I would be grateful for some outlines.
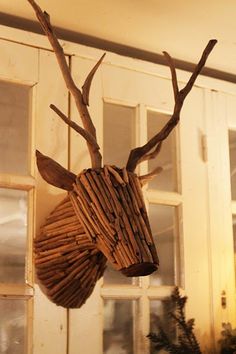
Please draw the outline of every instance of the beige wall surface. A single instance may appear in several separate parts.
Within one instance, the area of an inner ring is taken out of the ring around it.
[[[169,51],[174,58],[192,63],[196,62],[204,46],[210,38],[216,38],[219,42],[208,62],[208,67],[229,73],[236,74],[236,23],[235,19],[236,7],[236,0],[201,0],[197,1],[189,0],[122,0],[116,1],[112,0],[38,0],[40,6],[50,14],[54,25],[58,27],[80,33],[151,52],[161,54],[163,50]],[[27,0],[0,0],[0,13],[16,16],[31,20],[35,20],[34,14]]]

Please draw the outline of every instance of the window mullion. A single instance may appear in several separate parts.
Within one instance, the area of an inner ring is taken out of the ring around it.
[[[138,306],[139,306],[135,320],[137,321],[135,340],[136,351],[134,352],[138,354],[149,353],[149,342],[147,338],[145,337],[148,335],[150,327],[150,302],[147,296],[146,290],[145,292],[143,289],[143,293],[139,300]]]
[[[35,187],[36,183],[34,178],[30,176],[17,175],[11,174],[0,174],[0,188],[7,188],[23,190],[27,191]]]
[[[141,103],[137,106],[136,119],[136,146],[140,146],[144,145],[147,141],[147,113],[146,106],[142,103]],[[145,162],[141,163],[138,168],[138,171],[140,175],[144,175],[148,173],[148,164],[145,160]],[[146,187],[142,188],[145,192],[146,188]]]
[[[4,298],[8,297],[13,298],[23,298],[27,299],[32,297],[34,295],[34,291],[33,287],[28,284],[8,284],[0,283],[0,298]]]

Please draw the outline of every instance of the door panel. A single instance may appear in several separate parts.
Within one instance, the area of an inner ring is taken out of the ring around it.
[[[168,299],[174,286],[178,285],[188,297],[186,318],[195,318],[196,324],[195,332],[201,344],[203,352],[214,350],[221,331],[221,322],[230,322],[235,326],[235,275],[233,235],[236,211],[236,203],[230,188],[230,155],[234,154],[232,144],[236,127],[236,95],[212,91],[202,86],[194,87],[185,103],[179,126],[172,132],[159,157],[150,163],[144,162],[137,169],[138,174],[146,174],[159,165],[165,170],[143,189],[146,203],[161,262],[160,270],[152,276],[129,279],[109,268],[104,278],[99,281],[92,295],[81,309],[68,311],[51,303],[42,292],[33,274],[33,239],[48,214],[65,195],[62,191],[47,184],[39,175],[35,166],[35,147],[75,173],[91,166],[86,144],[81,136],[69,129],[49,108],[50,102],[56,105],[67,115],[81,125],[73,100],[68,94],[53,53],[48,51],[0,40],[0,110],[3,117],[0,121],[0,150],[2,157],[0,161],[0,230],[1,236],[0,253],[0,319],[0,353],[8,351],[19,354],[79,354],[125,353],[146,354],[152,353],[153,349],[146,337],[150,330],[155,330],[156,316],[162,317],[168,328],[165,312],[169,307]],[[106,163],[125,164],[130,148],[144,144],[172,113],[173,105],[172,84],[164,68],[145,63],[139,64],[134,60],[109,54],[95,76],[90,93],[90,112],[97,131],[98,141]],[[99,56],[99,51],[79,46],[84,57],[72,56],[70,62],[75,82],[81,86]],[[66,43],[67,52],[78,51],[77,46]],[[200,79],[201,85],[213,86],[213,80]],[[187,73],[179,73],[181,84],[186,81]],[[222,305],[222,296],[226,297],[226,306]],[[15,105],[4,98],[14,98]],[[15,348],[9,338],[15,338]],[[234,163],[231,155],[231,174]],[[20,137],[23,144],[16,145]]]
[[[66,125],[49,107],[51,103],[55,104],[61,110],[68,115],[68,95],[60,72],[58,67],[54,53],[40,50],[39,57],[40,63],[39,78],[39,82],[37,86],[37,95],[35,111],[35,132],[36,130],[35,142],[36,148],[44,154],[52,158],[66,168],[68,165],[68,129]],[[54,352],[61,354],[65,354],[67,346],[67,310],[57,306],[47,299],[39,287],[36,278],[35,293],[34,316],[34,354],[46,354]],[[66,193],[63,191],[50,185],[43,180],[36,168],[35,173],[37,181],[36,198],[36,235],[39,231],[39,227],[44,223],[45,218],[64,197]]]
[[[189,95],[185,103],[181,118],[180,126],[181,160],[182,189],[183,201],[183,234],[184,240],[183,244],[184,250],[184,280],[186,292],[188,298],[187,314],[188,318],[195,318],[197,326],[196,333],[202,345],[203,353],[208,347],[213,346],[211,328],[212,319],[211,308],[212,304],[211,299],[210,284],[211,280],[210,275],[209,256],[210,242],[208,238],[208,196],[207,165],[204,158],[202,144],[202,140],[206,132],[204,110],[204,91],[200,88],[194,88]]]
[[[32,118],[32,108],[31,104],[34,93],[34,86],[38,81],[38,50],[15,43],[0,40],[0,104],[1,108],[0,133],[1,140],[0,147],[1,151],[0,166],[0,187],[1,193],[0,220],[1,248],[0,255],[1,270],[0,285],[1,319],[0,324],[0,331],[1,335],[0,348],[0,353],[30,353],[32,349],[32,301],[33,297],[32,260],[32,240],[33,220],[30,216],[34,207],[34,203],[32,191],[35,184],[34,179],[29,177],[31,173],[31,148],[32,144],[30,130]]]
[[[187,308],[187,316],[196,318],[198,337],[205,350],[211,341],[211,308],[210,285],[208,225],[207,170],[202,151],[201,139],[205,132],[204,101],[204,90],[195,87],[188,98],[181,117],[180,126],[171,135],[172,143],[167,144],[160,160],[156,159],[156,164],[171,165],[172,172],[166,174],[169,181],[166,186],[160,177],[160,185],[158,185],[158,175],[155,183],[143,188],[147,207],[150,211],[151,222],[161,260],[168,258],[169,262],[162,262],[158,276],[142,277],[134,282],[120,275],[116,276],[114,271],[108,271],[93,297],[93,328],[96,328],[96,340],[98,344],[93,346],[93,354],[122,352],[140,354],[152,352],[146,336],[154,325],[152,320],[158,315],[162,315],[166,298],[170,295],[174,285],[179,285],[189,298],[190,304]],[[106,64],[101,67],[97,80],[101,74],[101,91],[96,91],[94,98],[91,93],[92,105],[98,108],[98,116],[91,116],[100,133],[103,126],[103,136],[99,136],[99,143],[103,148],[104,162],[113,163],[112,158],[123,167],[127,160],[130,148],[144,144],[163,124],[163,119],[171,115],[173,107],[172,81],[151,75]],[[76,339],[80,342],[82,353],[90,354],[92,343],[84,343],[84,334],[89,332],[91,324],[86,321],[86,314],[90,319],[91,313],[88,306],[88,313],[84,312],[86,305],[82,310],[70,311],[70,354],[75,353]],[[130,314],[128,327],[130,332],[128,345],[119,327],[124,329],[125,324],[120,325],[120,312],[123,308],[127,305],[127,310]],[[72,58],[72,66],[74,74],[83,71],[83,62],[78,58]],[[144,162],[137,168],[140,174],[149,173],[151,165]],[[76,158],[79,147],[71,149],[72,161]],[[101,116],[101,104],[103,98],[103,120]],[[113,336],[113,341],[108,340],[108,333]],[[77,337],[71,334],[77,332]],[[199,296],[203,299],[200,303]]]
[[[229,149],[228,131],[236,126],[235,124],[236,108],[235,102],[236,102],[235,96],[227,95],[223,93],[207,90],[206,95],[207,130],[208,142],[208,154],[209,202],[210,206],[209,221],[209,229],[211,253],[212,271],[212,297],[215,334],[219,337],[222,330],[222,322],[230,322],[234,329],[236,324],[235,291],[235,272],[233,258],[232,210],[230,180],[230,172]],[[222,297],[224,294],[226,298],[226,306],[222,306]],[[232,99],[234,96],[234,105]]]
[[[38,80],[38,50],[31,47],[28,47],[20,44],[7,41],[1,40],[1,46],[0,69],[0,75],[1,79],[12,82],[16,82],[30,86],[34,85]]]
[[[68,163],[68,128],[55,115],[50,112],[49,103],[59,104],[66,114],[68,109],[68,95],[66,90],[53,53],[11,42],[0,40],[0,108],[1,112],[0,129],[1,140],[0,147],[1,152],[0,167],[0,231],[1,235],[0,260],[1,267],[0,282],[0,302],[1,310],[0,331],[1,335],[0,346],[0,353],[35,354],[47,354],[55,351],[61,354],[66,354],[67,338],[67,311],[52,304],[45,296],[34,281],[33,270],[33,239],[44,219],[65,193],[50,186],[40,178],[35,167],[35,148],[50,156],[66,167]],[[34,189],[37,181],[37,190]]]

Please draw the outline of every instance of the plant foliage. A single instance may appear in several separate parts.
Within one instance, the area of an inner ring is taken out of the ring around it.
[[[232,327],[230,323],[223,323],[222,326],[223,326],[223,330],[221,333],[223,338],[219,341],[221,346],[221,354],[236,354],[236,328],[234,329],[232,329]]]
[[[158,332],[156,333],[151,333],[147,336],[151,341],[154,345],[155,350],[159,351],[164,350],[171,354],[201,354],[200,346],[193,332],[194,326],[194,319],[186,320],[184,308],[187,300],[187,296],[182,296],[180,295],[178,287],[176,287],[173,292],[171,296],[171,301],[173,305],[173,310],[169,310],[168,316],[174,321],[175,327],[177,330],[177,335],[175,339],[171,338],[170,334],[167,334],[162,324],[159,320],[157,324]]]

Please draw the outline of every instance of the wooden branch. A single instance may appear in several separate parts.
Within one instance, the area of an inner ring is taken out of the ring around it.
[[[143,156],[149,153],[149,151],[162,141],[165,140],[170,133],[178,123],[180,118],[180,113],[185,99],[188,94],[191,90],[197,77],[200,73],[205,64],[206,60],[217,42],[216,40],[210,40],[203,53],[201,58],[199,62],[196,66],[193,73],[185,87],[179,91],[177,82],[176,73],[173,62],[170,56],[165,52],[165,56],[167,59],[170,67],[172,78],[172,83],[174,92],[175,102],[173,114],[172,116],[165,126],[151,139],[144,145],[135,149],[131,150],[128,161],[126,167],[130,172],[133,172],[138,164],[142,161]]]
[[[147,160],[153,159],[158,155],[161,150],[162,145],[162,141],[156,145],[155,150],[150,153],[146,154],[140,158],[139,164],[140,163]]]
[[[95,139],[90,133],[71,120],[53,104],[50,104],[50,108],[68,125],[72,128],[82,136],[83,136],[86,141],[90,144],[94,146],[98,151],[100,148]]]
[[[100,59],[96,64],[89,74],[88,75],[85,81],[83,86],[82,87],[82,93],[83,101],[85,105],[89,106],[89,94],[92,81],[93,77],[101,63],[106,54],[105,52]]]
[[[213,49],[217,42],[217,40],[213,39],[214,40],[210,40],[207,45],[203,52],[203,53],[199,62],[191,76],[188,82],[185,87],[181,90],[182,94],[184,97],[184,99],[191,90],[193,85],[196,80],[202,69],[205,65],[207,59],[209,55]]]
[[[171,57],[168,53],[164,51],[163,53],[167,61],[171,71],[172,81],[173,90],[174,94],[175,101],[177,100],[179,92],[178,84],[177,79],[176,69],[175,68],[174,63]]]
[[[92,242],[107,258],[113,265],[115,269],[120,270],[127,276],[147,275],[156,270],[158,263],[154,243],[146,214],[144,201],[140,197],[141,193],[140,182],[136,175],[115,167],[106,165],[103,169],[91,169],[85,170],[77,176],[73,191],[70,195],[75,202],[79,202],[76,212],[80,219]],[[54,253],[66,246],[60,244],[60,242]],[[49,257],[49,261],[51,261],[51,251],[44,255]],[[131,180],[135,180],[134,184]]]
[[[145,175],[139,176],[139,181],[140,179],[141,186],[143,186],[152,180],[155,176],[163,171],[162,167],[158,167],[156,168],[151,172],[150,173]]]
[[[44,291],[51,300],[58,305],[68,308],[78,308],[84,303],[93,290],[97,280],[102,276],[106,265],[106,259],[101,252],[96,249],[94,244],[89,239],[76,215],[71,201],[68,195],[52,212],[47,219],[47,222],[41,227],[40,234],[34,241],[35,263],[36,272]],[[69,206],[73,211],[73,215],[65,217]],[[57,236],[52,236],[48,238],[48,229],[55,231],[54,232]],[[73,222],[73,232],[69,231]],[[61,227],[65,228],[61,235]]]
[[[75,102],[83,124],[85,130],[89,132],[94,138],[96,141],[96,130],[94,126],[87,108],[86,102],[88,102],[88,97],[89,89],[94,74],[101,61],[97,62],[99,63],[95,70],[93,69],[87,79],[86,87],[84,95],[85,101],[82,94],[80,89],[76,85],[71,75],[69,67],[67,64],[65,55],[63,49],[58,40],[51,25],[49,15],[41,10],[41,9],[34,0],[27,0],[33,8],[42,28],[48,39],[54,51],[63,76],[64,80],[66,84],[67,88],[74,98]],[[87,143],[91,159],[92,167],[97,168],[101,167],[101,162],[102,158],[100,153],[98,149],[88,142]]]

